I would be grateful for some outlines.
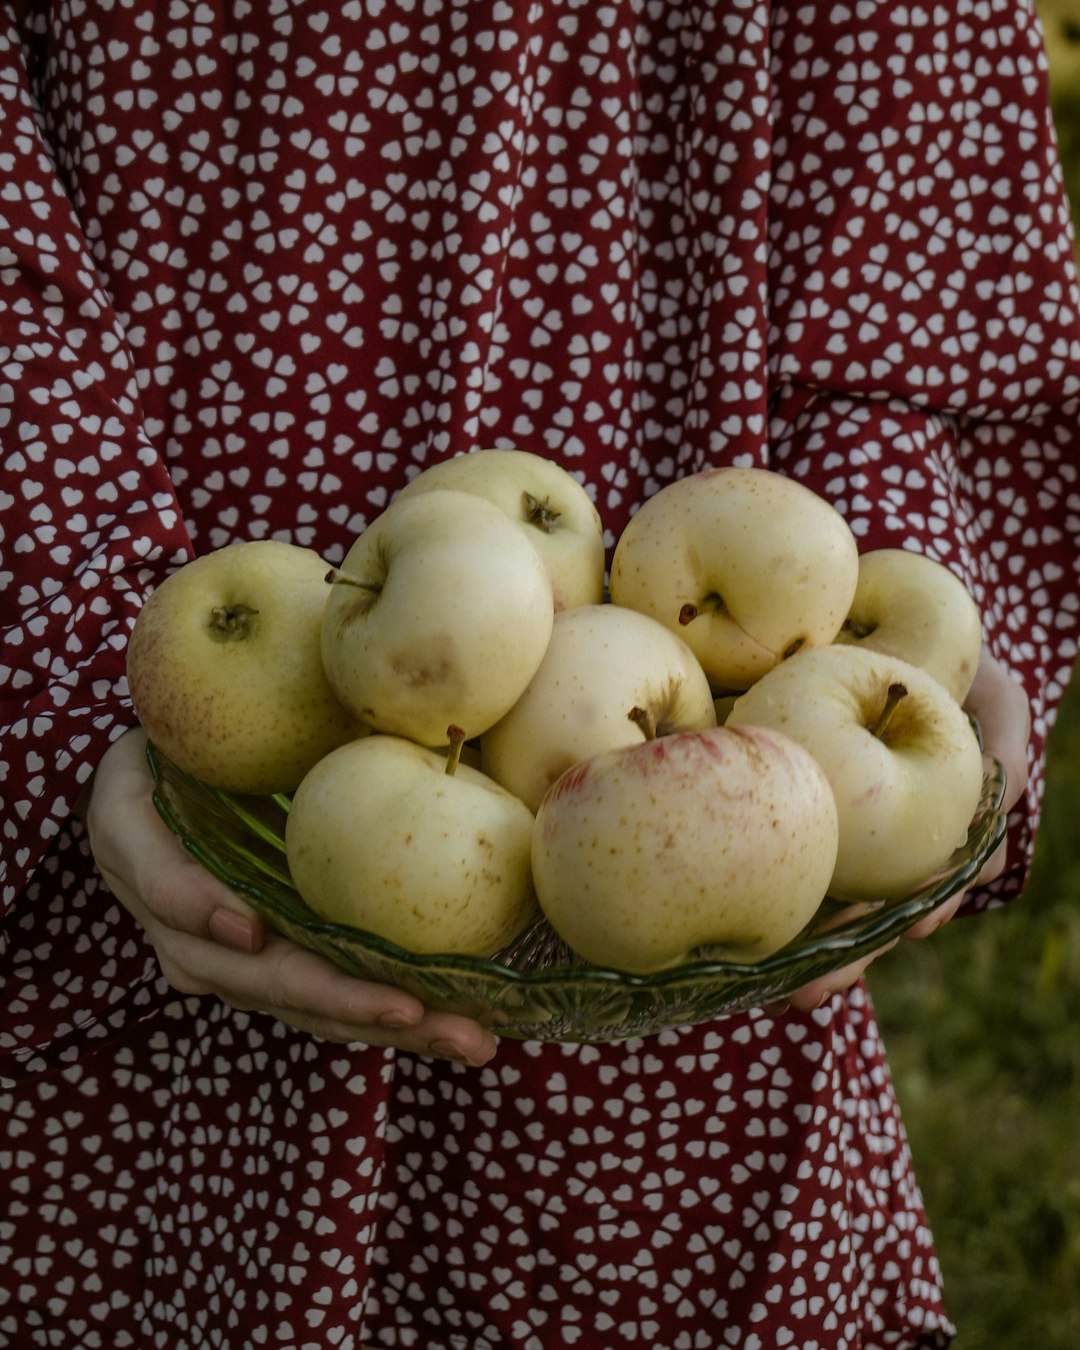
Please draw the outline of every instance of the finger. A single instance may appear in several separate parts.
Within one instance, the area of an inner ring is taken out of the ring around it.
[[[426,1014],[422,1002],[406,991],[351,976],[328,960],[273,933],[256,955],[239,954],[223,948],[199,944],[194,954],[199,976],[225,992],[231,1001],[250,1007],[274,1008],[292,1013],[314,1014],[350,1026],[372,1026],[389,1017],[391,1026],[417,1025]]]
[[[997,878],[1005,871],[1008,855],[1008,840],[1006,839],[998,847],[990,857],[976,879],[975,885],[983,885]]]
[[[154,818],[141,821],[140,847],[129,865],[130,874],[110,869],[105,872],[112,889],[125,888],[130,897],[139,897],[142,909],[149,912],[159,924],[173,931],[200,938],[211,938],[238,951],[253,953],[258,951],[266,940],[263,920],[231,890],[191,857],[159,818],[151,804]]]
[[[136,915],[156,948],[162,973],[171,986],[183,994],[213,995],[238,1010],[263,1012],[292,1027],[337,1043],[358,1043],[398,1049],[475,1066],[485,1064],[494,1054],[498,1043],[492,1033],[469,1019],[426,1010],[420,1001],[404,991],[388,986],[355,979],[320,957],[274,935],[256,955],[228,951],[202,939],[166,928],[146,909]]]
[[[265,1011],[282,1023],[300,1031],[335,1043],[389,1048],[431,1059],[460,1063],[472,1067],[480,1067],[493,1057],[497,1048],[497,1039],[490,1031],[479,1035],[457,1024],[462,1019],[451,1019],[441,1014],[431,1014],[417,1027],[399,1031],[378,1026],[355,1026],[307,1013],[269,1008]]]
[[[254,911],[244,912],[236,907],[241,903],[230,893],[228,904],[212,909],[207,921],[207,929],[210,937],[219,943],[236,951],[254,954],[261,949],[265,941],[265,928],[261,917]]]
[[[974,681],[964,705],[977,719],[983,731],[985,750],[1005,766],[1006,786],[1003,806],[1006,813],[1022,796],[1028,780],[1028,746],[1031,728],[1030,706],[1024,689],[1003,664],[996,660],[984,649]]]
[[[171,984],[185,992],[214,993],[235,1008],[266,1011],[290,1025],[339,1041],[362,1041],[475,1064],[486,1062],[495,1052],[496,1041],[492,1033],[471,1019],[425,1009],[419,999],[400,989],[355,978],[323,958],[273,934],[256,955],[241,954],[182,935],[174,935],[162,968]]]
[[[929,937],[954,917],[963,903],[966,892],[959,892],[918,921],[906,931],[905,937],[915,940],[923,940]]]
[[[115,876],[105,873],[106,879],[117,898],[126,908],[154,948],[163,974],[171,986],[182,993],[203,995],[216,992],[212,981],[202,978],[197,954],[212,950],[221,939],[212,936],[218,915],[227,912],[222,909],[213,911],[208,924],[212,935],[207,937],[174,929],[164,922],[145,904],[138,893],[120,882]],[[233,951],[248,953],[261,949],[264,933],[260,922],[258,943],[239,941],[234,933],[228,943]],[[249,927],[248,938],[252,935]]]
[[[95,859],[112,892],[141,922],[148,909],[166,926],[201,937],[213,937],[241,950],[257,950],[263,940],[263,925],[257,914],[188,854],[159,815],[152,796],[152,782],[145,756],[145,734],[137,727],[112,744],[95,777],[95,787],[87,806],[86,823]]]
[[[224,964],[244,966],[239,981],[233,980],[233,989],[255,983],[254,992],[261,1005],[284,1021],[333,1040],[389,1046],[426,1056],[480,1066],[494,1055],[498,1043],[492,1032],[472,1019],[426,1008],[420,1000],[399,988],[354,978],[319,956],[275,936],[254,961],[260,965],[271,964],[272,974],[267,994],[262,994],[262,977],[251,972],[252,958],[230,958],[229,953],[220,953]]]
[[[870,954],[804,986],[788,997],[786,1006],[798,1011],[809,1012],[821,1007],[828,999],[854,985],[872,963],[896,944],[895,939]]]
[[[469,1021],[441,1014],[427,1013],[415,1024],[398,1029],[399,1013],[384,1014],[371,1023],[357,1023],[321,1014],[315,1011],[252,1003],[235,995],[231,990],[205,987],[181,991],[213,996],[238,1011],[269,1016],[291,1028],[335,1043],[387,1048],[479,1067],[494,1055],[497,1045],[495,1036]]]

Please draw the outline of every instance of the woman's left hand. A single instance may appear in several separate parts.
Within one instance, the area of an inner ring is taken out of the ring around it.
[[[1025,691],[1005,667],[984,649],[965,707],[978,721],[982,730],[986,752],[1004,765],[1007,776],[1002,810],[1010,811],[1024,793],[1028,778],[1027,752],[1030,734],[1030,711]],[[873,953],[799,989],[785,1001],[768,1006],[767,1011],[776,1013],[790,1007],[805,1012],[819,1007],[831,997],[857,982],[872,962],[897,944],[895,939]],[[954,916],[964,901],[966,890],[958,893],[913,925],[904,936],[915,939],[927,938]],[[1007,844],[1005,839],[987,862],[971,886],[984,884],[999,876],[1005,868]]]

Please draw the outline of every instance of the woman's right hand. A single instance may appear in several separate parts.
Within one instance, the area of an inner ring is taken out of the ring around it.
[[[479,1066],[495,1054],[496,1037],[471,1019],[430,1010],[406,991],[353,978],[329,962],[265,928],[256,912],[188,855],[159,817],[152,800],[152,781],[145,754],[146,734],[138,727],[126,733],[104,754],[82,808],[96,862],[111,891],[143,928],[154,947],[165,979],[182,994],[216,995],[235,1009],[264,1011],[294,1028],[337,1042],[386,1046]]]

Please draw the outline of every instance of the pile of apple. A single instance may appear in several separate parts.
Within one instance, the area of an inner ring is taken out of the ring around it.
[[[665,487],[642,505],[615,545],[606,600],[602,519],[582,486],[563,468],[522,450],[484,450],[436,464],[411,481],[332,569],[313,551],[271,540],[236,544],[193,561],[165,580],[143,608],[131,637],[127,670],[135,707],[151,739],[182,768],[210,785],[245,794],[294,793],[285,834],[288,862],[298,892],[317,915],[379,934],[412,952],[497,953],[542,910],[552,928],[586,962],[644,973],[684,961],[702,950],[754,962],[796,938],[828,895],[846,902],[902,897],[934,874],[965,839],[982,790],[983,755],[962,705],[982,646],[979,612],[964,586],[945,566],[903,549],[860,553],[842,514],[800,483],[763,469],[704,470]]]

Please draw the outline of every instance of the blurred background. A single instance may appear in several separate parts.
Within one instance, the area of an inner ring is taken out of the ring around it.
[[[1044,815],[1029,890],[1019,902],[978,918],[948,925],[929,942],[904,942],[871,969],[869,979],[944,1273],[948,1305],[960,1331],[954,1350],[1077,1350],[1080,1345],[1080,674],[1075,672],[1051,738]],[[1080,0],[1036,0],[1050,59],[1052,104],[1075,224],[1080,227]]]

